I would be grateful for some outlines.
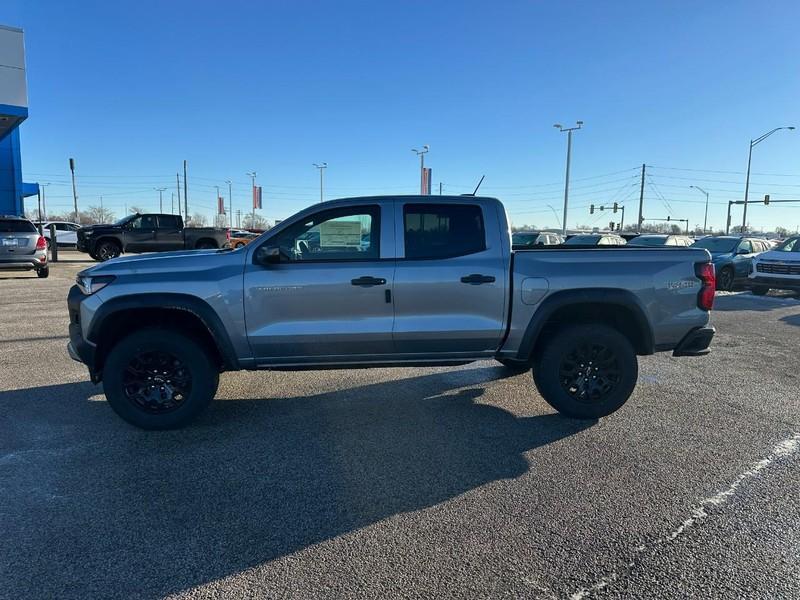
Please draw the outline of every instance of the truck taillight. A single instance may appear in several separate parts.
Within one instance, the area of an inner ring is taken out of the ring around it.
[[[45,249],[47,248],[47,244],[46,239],[44,236],[39,236],[36,243],[36,250],[40,250]]]
[[[715,289],[716,281],[714,264],[709,263],[697,263],[695,266],[696,275],[701,281],[701,288],[698,294],[697,300],[697,304],[700,309],[708,311],[712,310],[715,294]]]

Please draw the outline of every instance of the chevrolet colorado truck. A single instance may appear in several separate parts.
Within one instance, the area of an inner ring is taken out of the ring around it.
[[[68,294],[70,357],[87,365],[92,382],[102,382],[108,403],[127,422],[147,430],[181,427],[197,416],[215,397],[220,372],[244,369],[318,369],[463,364],[493,358],[512,370],[531,370],[538,392],[553,408],[573,418],[600,418],[620,408],[631,395],[638,378],[637,356],[671,350],[677,356],[706,354],[715,330],[708,325],[715,284],[710,254],[704,249],[550,246],[512,252],[509,223],[502,203],[490,197],[400,196],[341,199],[313,206],[284,221],[241,249],[181,252],[117,258],[82,271]]]
[[[162,252],[189,249],[213,249],[225,247],[229,242],[230,234],[228,229],[208,227],[185,227],[181,216],[170,214],[142,214],[136,213],[125,217],[112,224],[105,224],[86,226],[77,230],[77,249],[88,254],[97,261],[105,261],[117,257],[124,253]]]

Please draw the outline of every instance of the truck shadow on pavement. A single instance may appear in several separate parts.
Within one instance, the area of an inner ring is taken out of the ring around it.
[[[184,430],[169,432],[140,432],[121,421],[106,404],[100,387],[81,382],[0,393],[0,536],[6,543],[0,566],[3,593],[13,597],[161,597],[234,574],[403,513],[433,506],[491,482],[520,476],[532,468],[523,453],[572,435],[592,425],[551,414],[523,417],[480,401],[485,385],[505,375],[500,368],[483,368],[429,374],[295,398],[218,400],[198,422]]]

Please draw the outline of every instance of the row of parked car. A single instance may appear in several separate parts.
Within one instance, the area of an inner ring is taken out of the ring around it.
[[[626,237],[612,233],[575,234],[566,237],[550,232],[533,232],[523,231],[512,234],[512,242],[515,249],[520,250],[552,245],[575,246],[597,246],[690,247],[704,248],[710,252],[715,267],[717,290],[730,290],[737,286],[751,288],[754,294],[762,295],[773,289],[800,290],[800,235],[780,242],[751,237],[737,236],[708,236],[697,239],[682,235],[660,234],[646,234]],[[791,255],[797,255],[797,260],[791,260]]]

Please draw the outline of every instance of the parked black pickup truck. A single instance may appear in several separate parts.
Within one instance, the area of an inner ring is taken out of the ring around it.
[[[123,253],[159,252],[192,249],[209,249],[226,247],[229,242],[230,236],[229,229],[206,227],[185,227],[181,216],[169,214],[140,214],[136,213],[123,218],[112,224],[104,224],[82,227],[77,232],[77,249],[88,254],[97,261],[105,261],[117,257]]]

